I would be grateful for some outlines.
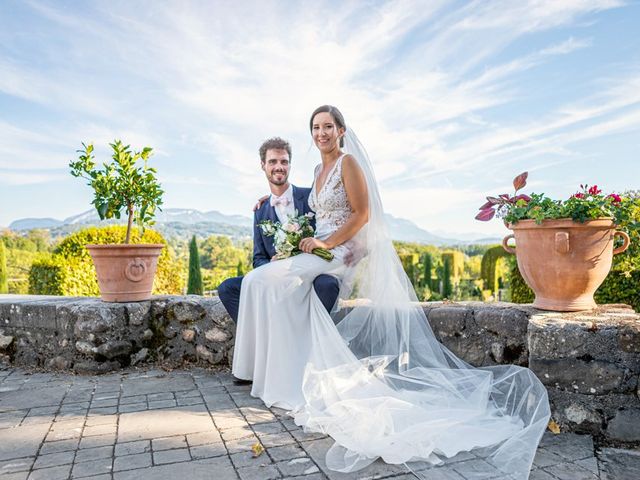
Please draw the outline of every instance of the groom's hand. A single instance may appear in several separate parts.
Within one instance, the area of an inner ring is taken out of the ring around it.
[[[255,205],[254,204],[253,210],[254,212],[258,210],[262,205],[269,197],[269,195],[264,195],[266,196],[261,197]]]

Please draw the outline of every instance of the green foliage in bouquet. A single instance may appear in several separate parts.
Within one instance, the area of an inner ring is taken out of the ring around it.
[[[119,139],[110,144],[113,151],[111,163],[104,163],[102,169],[98,169],[94,160],[92,143],[88,145],[82,144],[84,148],[78,151],[79,155],[78,161],[71,161],[69,165],[73,176],[85,178],[94,191],[93,203],[101,219],[120,218],[123,209],[126,213],[128,221],[124,244],[130,243],[130,238],[133,221],[143,230],[147,225],[153,225],[155,212],[162,203],[163,192],[156,177],[156,170],[146,164],[152,152],[152,148],[146,147],[140,152],[131,152],[129,145],[124,145]],[[140,159],[143,166],[137,164]]]
[[[122,243],[128,230],[125,226],[115,225],[101,228],[93,227],[81,230],[69,236],[60,242],[51,255],[44,255],[34,261],[29,272],[29,293],[34,294],[76,296],[99,296],[99,291],[94,267],[90,256],[85,247],[86,244],[109,244]],[[154,281],[153,294],[178,294],[182,292],[183,284],[183,273],[180,263],[173,259],[169,248],[164,248],[159,256],[157,272]],[[165,240],[158,232],[148,229],[143,232],[134,228],[129,232],[133,243],[166,244]]]

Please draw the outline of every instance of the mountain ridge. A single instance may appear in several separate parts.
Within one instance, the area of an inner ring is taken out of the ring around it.
[[[253,219],[240,215],[228,215],[215,210],[204,212],[194,209],[168,208],[156,214],[154,228],[164,235],[171,237],[189,238],[193,235],[204,236],[219,234],[240,238],[252,236]],[[385,214],[393,240],[441,246],[448,245],[479,243],[499,243],[500,239],[482,236],[477,239],[469,239],[467,234],[465,239],[447,237],[433,233],[423,229],[409,220]],[[66,235],[80,228],[93,225],[122,223],[122,219],[118,220],[101,221],[95,209],[91,209],[61,220],[50,218],[24,218],[13,221],[8,228],[14,231],[25,231],[37,228],[50,230],[52,236],[56,237]]]

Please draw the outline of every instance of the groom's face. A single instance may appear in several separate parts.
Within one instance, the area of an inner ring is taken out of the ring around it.
[[[272,184],[278,186],[286,184],[288,180],[290,161],[288,152],[284,149],[269,149],[266,153],[265,160],[262,164],[262,168],[266,175],[267,180]]]

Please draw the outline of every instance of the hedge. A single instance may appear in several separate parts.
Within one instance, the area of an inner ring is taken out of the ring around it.
[[[500,245],[489,248],[482,257],[481,266],[481,277],[484,282],[484,288],[491,291],[493,293],[497,292],[499,285],[497,270],[497,263],[500,258],[511,257],[511,255]]]
[[[122,243],[126,234],[126,226],[115,225],[100,228],[94,227],[81,230],[64,239],[54,250],[52,254],[40,258],[33,262],[29,274],[29,293],[34,294],[76,296],[99,296],[99,291],[94,266],[88,251],[85,247],[86,244],[99,244]],[[173,259],[168,248],[164,248],[159,258],[153,292],[155,294],[178,294],[182,292],[183,284],[183,274],[180,264]],[[137,229],[132,231],[132,243],[161,243],[166,245],[164,238],[157,232],[147,229],[142,236]]]

